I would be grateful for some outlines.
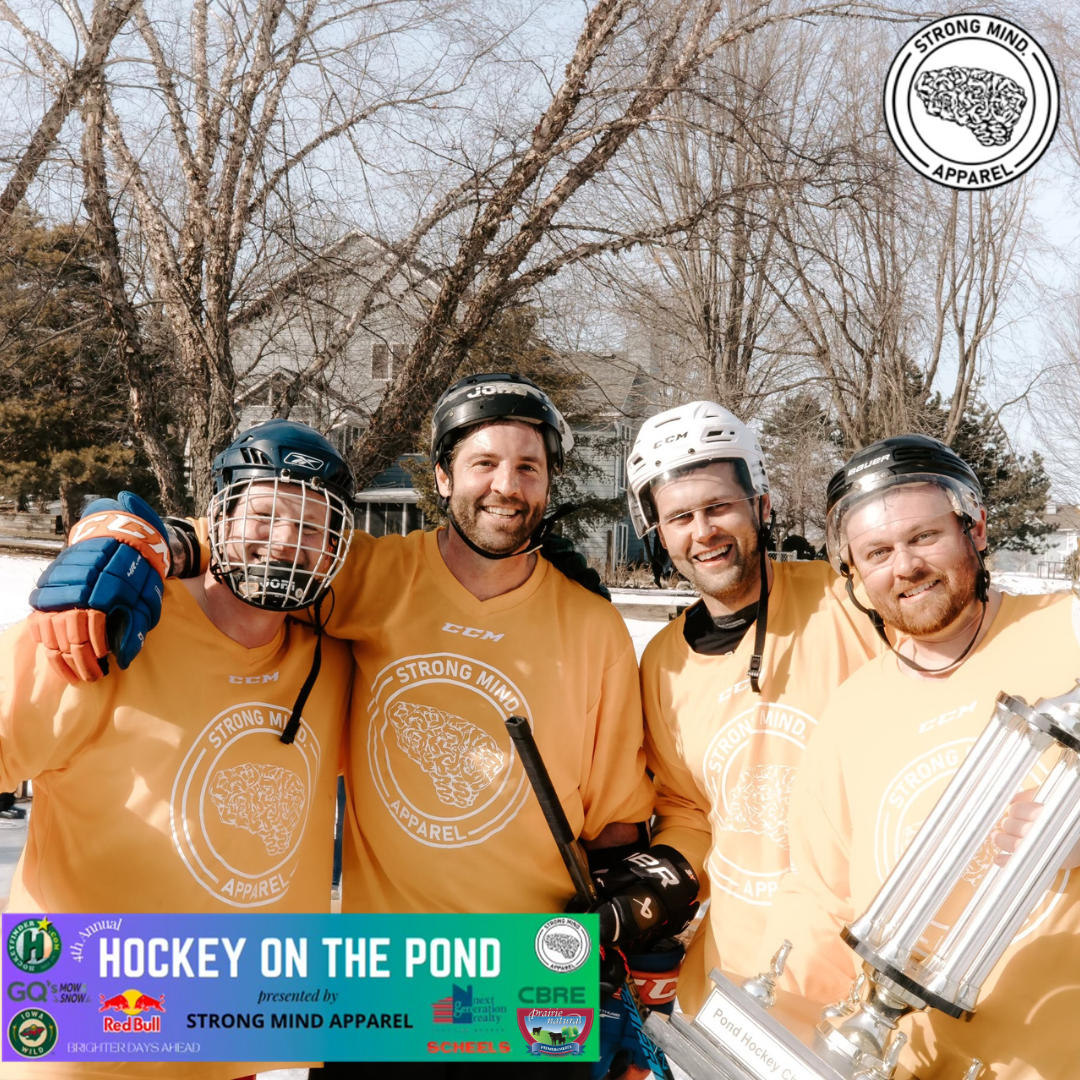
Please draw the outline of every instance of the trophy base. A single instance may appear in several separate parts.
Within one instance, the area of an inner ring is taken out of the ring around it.
[[[968,1021],[973,1017],[974,1012],[966,1009],[926,988],[897,968],[852,933],[848,926],[841,928],[841,936],[845,943],[851,948],[866,962],[916,1000],[912,1002],[912,1006],[917,1009],[930,1006],[953,1018]]]

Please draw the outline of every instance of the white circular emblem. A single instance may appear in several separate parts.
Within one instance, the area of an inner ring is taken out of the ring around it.
[[[972,14],[939,19],[914,34],[899,51],[888,72],[884,93],[884,111],[890,137],[904,159],[925,177],[944,186],[966,190],[988,189],[1013,181],[1033,166],[1047,149],[1058,123],[1059,97],[1056,75],[1042,47],[1020,26],[995,16]]]
[[[255,701],[233,705],[212,719],[194,739],[175,776],[170,803],[170,821],[173,844],[193,877],[222,903],[235,908],[258,908],[274,903],[286,894],[298,865],[320,766],[321,750],[317,737],[308,724],[302,724],[292,745],[279,742],[289,716],[288,708]]]
[[[374,790],[399,827],[416,841],[429,847],[447,848],[479,845],[508,826],[531,797],[531,789],[520,760],[505,730],[506,717],[516,714],[532,720],[528,704],[519,688],[500,670],[463,655],[439,652],[399,658],[384,668],[374,679],[369,703],[368,756]]]
[[[559,917],[548,921],[539,929],[535,942],[536,955],[543,965],[554,972],[565,973],[576,970],[584,964],[591,951],[591,939],[581,924],[571,918]]]

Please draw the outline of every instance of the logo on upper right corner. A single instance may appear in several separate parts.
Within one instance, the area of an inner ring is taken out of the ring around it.
[[[1043,48],[1020,26],[995,16],[972,14],[942,18],[921,29],[904,44],[891,65],[884,87],[884,111],[890,137],[903,158],[926,178],[948,187],[963,190],[989,189],[1018,179],[1040,159],[1052,140],[1059,119],[1059,95],[1056,74]]]

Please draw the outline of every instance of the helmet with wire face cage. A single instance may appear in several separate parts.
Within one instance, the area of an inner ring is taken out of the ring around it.
[[[293,612],[313,605],[327,592],[347,553],[353,522],[351,507],[355,486],[350,467],[335,447],[314,429],[294,421],[274,419],[248,429],[212,462],[214,493],[208,511],[212,574],[245,603],[262,608]]]
[[[886,438],[856,452],[832,478],[827,489],[826,512],[826,545],[830,564],[842,575],[851,573],[848,526],[850,512],[875,497],[883,497],[889,491],[908,485],[933,484],[945,494],[953,512],[969,525],[979,520],[984,495],[978,479],[969,465],[945,444],[929,436],[911,434]]]

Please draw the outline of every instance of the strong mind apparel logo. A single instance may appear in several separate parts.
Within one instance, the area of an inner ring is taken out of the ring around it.
[[[281,744],[280,735],[289,718],[289,710],[263,702],[236,704],[212,719],[196,737],[177,772],[173,786],[170,809],[173,842],[192,876],[223,903],[236,908],[257,908],[276,902],[287,892],[298,861],[321,763],[321,747],[309,724],[301,723],[294,744]]]
[[[415,840],[431,847],[461,847],[482,843],[513,821],[531,794],[526,775],[505,731],[505,719],[514,714],[532,718],[522,693],[503,673],[472,658],[450,653],[435,653],[402,658],[386,668],[374,679],[369,710],[368,757],[376,792],[399,826]]]
[[[710,818],[717,841],[708,858],[708,871],[713,887],[751,905],[769,905],[789,864],[787,810],[798,767],[808,740],[817,723],[808,713],[786,704],[759,702],[731,719],[716,732],[709,743],[702,761],[703,779],[712,804]]]
[[[884,112],[890,136],[901,156],[921,174],[946,187],[969,190],[993,188],[1018,178],[1038,161],[1052,140],[1060,114],[1057,79],[1046,53],[1023,28],[1000,18],[977,14],[940,18],[911,37],[896,56],[887,76],[884,93]]]

